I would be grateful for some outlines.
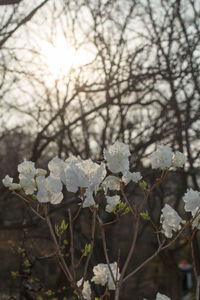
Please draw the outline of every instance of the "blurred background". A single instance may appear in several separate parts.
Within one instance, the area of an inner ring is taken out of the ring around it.
[[[46,168],[48,161],[57,154],[62,160],[73,154],[84,159],[91,158],[96,161],[102,160],[104,148],[118,140],[128,144],[131,152],[131,170],[140,171],[149,185],[154,182],[158,174],[150,169],[149,155],[161,144],[168,144],[175,151],[184,152],[187,158],[186,167],[170,173],[165,183],[152,193],[147,207],[155,224],[159,224],[160,210],[165,203],[169,203],[184,217],[182,198],[188,187],[199,189],[200,175],[200,2],[192,0],[36,0],[0,0],[0,180],[7,174],[17,179],[17,165],[25,159],[34,161],[38,167]],[[51,254],[53,246],[46,227],[29,209],[25,204],[7,191],[1,183],[0,204],[0,299],[75,299],[75,295],[71,294],[69,286]],[[191,286],[187,287],[184,275],[179,266],[182,260],[192,263],[188,240],[183,237],[161,254],[141,271],[127,281],[122,293],[122,299],[154,299],[158,290],[175,300],[179,300],[189,290],[193,291]],[[116,225],[106,231],[110,256],[115,261],[120,248],[122,264],[126,256],[126,251],[131,239],[134,229],[128,216],[123,216]],[[137,248],[130,265],[130,270],[138,266],[142,261],[153,253],[157,247],[155,234],[148,222],[142,221]],[[80,215],[82,221],[76,227],[77,239],[75,245],[78,257],[88,238],[89,218],[85,210]],[[58,222],[67,216],[67,210],[70,206],[73,211],[73,201],[76,196],[66,193],[62,204],[49,208],[53,222]],[[104,259],[100,238],[97,233],[95,257],[90,267]],[[197,271],[200,270],[200,247],[198,231],[193,240]],[[142,195],[135,186],[127,186],[127,194],[130,199],[140,202]],[[106,215],[107,221],[113,217]]]

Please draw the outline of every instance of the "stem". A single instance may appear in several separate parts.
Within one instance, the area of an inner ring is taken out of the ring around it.
[[[70,237],[70,252],[71,260],[72,270],[74,281],[76,278],[75,270],[74,255],[74,248],[73,233],[73,227],[72,220],[71,211],[72,210],[68,209],[69,221]]]
[[[33,202],[32,199],[27,199],[20,194],[14,191],[13,190],[13,194],[16,195],[24,201],[25,201],[30,209],[31,210],[41,219],[44,220],[46,219],[38,213],[31,205],[30,202]]]
[[[97,216],[98,221],[100,226],[102,239],[104,253],[106,261],[107,264],[111,275],[112,279],[116,286],[116,280],[110,266],[110,263],[107,250],[106,241],[105,234],[104,230],[103,223],[99,216]]]
[[[92,217],[91,232],[91,248],[89,254],[88,254],[86,262],[84,268],[83,277],[83,281],[84,283],[87,273],[87,271],[89,263],[90,260],[93,252],[94,244],[95,233],[96,223],[96,209],[94,208]]]
[[[47,224],[48,225],[51,236],[56,248],[56,255],[59,261],[59,263],[68,280],[72,283],[73,282],[73,278],[67,265],[66,264],[62,254],[59,247],[54,231],[52,226],[51,221],[48,214],[47,205],[45,204],[44,203],[43,208],[45,215],[45,217]]]
[[[136,208],[134,206],[132,207],[129,202],[127,198],[125,193],[124,192],[124,186],[122,183],[120,186],[120,190],[121,194],[127,205],[129,207],[132,214],[135,220],[136,218],[136,213],[137,215],[136,211]]]
[[[195,237],[196,233],[197,230],[196,229],[193,233],[191,238],[190,239],[190,243],[192,258],[194,274],[196,281],[196,299],[199,300],[200,298],[200,275],[198,274],[196,261],[195,256],[195,251],[193,241]]]
[[[120,299],[119,298],[121,285],[122,285],[124,276],[125,276],[126,271],[132,256],[134,251],[138,234],[139,228],[140,216],[137,217],[137,218],[135,231],[132,242],[131,247],[128,254],[127,258],[123,267],[121,273],[119,280],[116,286],[115,299],[116,300]]]
[[[148,258],[140,265],[133,271],[129,274],[123,279],[123,283],[128,279],[131,277],[136,273],[142,268],[155,257],[158,255],[162,248],[162,245],[165,243],[163,242],[156,251],[153,255]]]
[[[82,291],[80,287],[78,287],[64,259],[57,241],[54,231],[52,226],[51,221],[48,214],[47,204],[43,204],[43,208],[45,216],[46,221],[51,235],[53,241],[55,245],[56,251],[56,255],[60,266],[64,273],[66,277],[70,282],[74,288],[77,292],[80,300],[84,300],[82,293]]]
[[[143,267],[148,263],[162,251],[170,247],[179,237],[183,232],[190,224],[191,223],[187,223],[174,238],[174,239],[169,242],[168,244],[164,246],[166,239],[163,240],[162,243],[160,243],[158,248],[155,253],[148,258],[139,266],[125,277],[122,281],[124,282],[131,277],[136,273]],[[118,299],[117,297],[116,299]]]

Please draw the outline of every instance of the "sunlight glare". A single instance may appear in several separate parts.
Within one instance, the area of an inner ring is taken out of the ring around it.
[[[81,66],[89,62],[91,59],[90,55],[88,54],[86,50],[82,49],[75,50],[75,48],[74,48],[67,44],[67,43],[64,37],[58,37],[54,43],[54,44],[46,42],[42,44],[42,53],[44,60],[46,66],[48,70],[47,73],[55,78],[68,76],[70,72],[72,69],[76,69]]]

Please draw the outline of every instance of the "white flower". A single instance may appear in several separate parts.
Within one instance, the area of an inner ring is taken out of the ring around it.
[[[3,183],[5,187],[10,187],[10,186],[13,182],[13,178],[12,178],[8,175],[6,175],[4,179],[2,180],[2,184]]]
[[[27,161],[25,160],[24,162],[18,165],[18,172],[23,175],[30,178],[34,178],[35,174],[36,174],[35,163],[34,163],[31,161]]]
[[[115,290],[115,285],[112,278],[109,268],[107,264],[99,264],[93,268],[94,276],[91,281],[94,281],[96,285],[97,284],[102,284],[100,285],[105,286],[107,283],[108,285],[108,289],[113,290]],[[113,275],[116,280],[118,280],[120,276],[119,269],[116,262],[110,264],[110,267],[112,271]]]
[[[103,163],[99,165],[95,163],[90,159],[86,160],[82,160],[78,159],[78,160],[72,162],[66,169],[65,175],[66,185],[68,191],[75,192],[77,191],[79,187],[88,188],[96,193],[98,189],[100,184],[106,175],[106,171],[105,166]]]
[[[3,178],[2,182],[6,188],[7,187],[8,187],[12,190],[16,190],[21,188],[20,184],[14,183],[13,182],[13,178],[12,178],[8,175],[6,175],[4,179]]]
[[[106,209],[106,212],[111,213],[113,212],[115,208],[120,202],[120,197],[117,195],[113,196],[108,196],[106,197],[107,203],[105,211]]]
[[[157,293],[156,298],[155,300],[172,300],[170,298],[163,294]]]
[[[35,194],[34,193],[35,190],[36,192],[36,185],[35,180],[34,178],[30,178],[20,174],[19,176],[20,180],[20,184],[23,188],[26,194],[29,195]]]
[[[192,216],[195,217],[194,221],[192,223],[192,227],[193,229],[196,228],[199,230],[200,230],[200,212],[198,207],[196,210],[192,211]]]
[[[181,225],[180,224],[182,221],[182,219],[178,214],[172,207],[167,204],[165,204],[164,208],[160,211],[162,211],[162,214],[160,220],[162,224],[162,228],[163,232],[167,238],[171,238],[172,236],[172,231],[177,231],[181,229]]]
[[[116,173],[123,172],[129,169],[129,162],[128,158],[130,155],[129,146],[125,144],[118,141],[117,141],[112,145],[110,146],[108,150],[104,149],[103,154],[104,152],[104,157],[107,162],[108,167],[111,172]]]
[[[176,152],[174,157],[173,160],[173,165],[176,167],[183,167],[186,161],[186,158],[184,154],[180,152]]]
[[[153,169],[162,168],[169,168],[171,166],[172,160],[172,151],[170,147],[165,145],[161,145],[158,150],[151,154],[150,158],[151,160],[151,164]]]
[[[192,212],[196,210],[198,208],[200,208],[200,192],[196,191],[195,192],[192,188],[188,189],[183,198],[183,200],[185,203],[185,207],[184,207],[186,212]]]
[[[18,171],[20,174],[19,173],[20,184],[24,190],[27,195],[32,194],[33,194],[36,189],[35,177],[36,173],[35,165],[36,164],[31,161],[24,161],[24,162],[18,165]]]
[[[50,176],[57,178],[58,178],[64,183],[62,184],[66,184],[65,177],[65,169],[67,165],[66,162],[65,162],[56,156],[57,157],[54,157],[50,162],[49,160],[48,167],[50,171]]]
[[[79,187],[81,188],[85,188],[85,200],[83,204],[83,208],[91,206],[95,204],[93,193],[96,194],[98,190],[101,183],[106,175],[106,171],[105,164],[98,165],[91,160],[92,159],[84,160],[74,158],[67,161],[69,162],[66,161],[68,165],[65,170],[65,179],[67,190],[71,192],[77,192]]]
[[[131,173],[130,171],[126,171],[128,172],[124,172],[123,175],[122,180],[126,185],[131,181],[135,182],[136,183],[142,179],[141,173],[139,172],[135,172]]]
[[[83,285],[82,293],[84,298],[84,299],[89,300],[91,299],[91,288],[89,282],[90,281],[85,281]],[[81,278],[77,283],[78,287],[80,287],[82,283],[83,278]]]
[[[102,186],[104,189],[107,194],[107,191],[108,189],[118,191],[120,190],[120,178],[117,178],[119,177],[108,175],[110,176],[106,177],[102,184]]]
[[[50,202],[53,204],[57,204],[61,202],[63,198],[62,189],[62,185],[61,181],[57,178],[56,178],[49,176],[46,178],[43,176],[41,176],[36,178],[38,188],[37,197],[38,201],[43,203]]]

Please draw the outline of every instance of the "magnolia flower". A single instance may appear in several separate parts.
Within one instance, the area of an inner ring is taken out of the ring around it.
[[[153,153],[152,153],[150,157],[151,161],[151,164],[153,169],[162,168],[169,168],[171,166],[172,160],[172,150],[169,146],[163,145],[161,145],[160,148]]]
[[[99,264],[93,268],[94,276],[91,281],[95,282],[95,284],[100,284],[104,287],[107,283],[108,285],[108,289],[113,290],[115,290],[115,284],[113,281],[109,268],[107,264]],[[110,267],[112,271],[113,275],[116,280],[118,280],[120,276],[119,269],[116,262],[110,264]]]
[[[89,300],[91,299],[91,288],[89,282],[90,281],[84,281],[82,292],[84,299]],[[79,288],[82,284],[83,278],[81,278],[77,283],[77,284]]]
[[[172,300],[170,298],[163,294],[157,293],[156,298],[155,300]]]
[[[186,158],[184,154],[180,152],[176,152],[174,157],[173,160],[173,165],[176,167],[183,167],[186,161]]]
[[[13,178],[12,178],[8,175],[6,175],[4,179],[3,178],[2,182],[6,188],[7,187],[8,187],[12,190],[16,190],[21,188],[20,184],[14,183],[13,182]]]
[[[102,186],[104,189],[107,194],[107,191],[108,189],[118,191],[120,190],[120,178],[117,178],[119,177],[109,175],[109,176],[105,178],[102,184]]]
[[[185,203],[185,207],[184,207],[186,212],[192,212],[199,208],[200,208],[200,192],[196,191],[195,192],[192,188],[188,189],[183,198],[183,200]]]
[[[162,224],[162,228],[163,232],[167,238],[171,238],[172,236],[172,231],[177,231],[181,229],[181,225],[180,224],[182,221],[181,217],[178,214],[172,207],[167,204],[165,204],[164,208],[161,210],[162,212],[161,218],[160,219]]]
[[[117,195],[113,196],[108,196],[106,197],[107,203],[105,211],[106,209],[106,212],[111,213],[113,212],[115,208],[120,202],[120,197]]]
[[[131,181],[135,182],[136,183],[142,179],[141,173],[139,172],[134,172],[132,173],[129,171],[125,172],[124,173],[122,179],[122,180],[126,185]]]
[[[110,146],[108,150],[104,149],[103,154],[104,152],[104,157],[107,162],[108,167],[111,172],[116,173],[123,172],[129,169],[129,162],[128,158],[130,155],[130,153],[128,145],[125,144],[118,141],[117,141],[111,146]]]
[[[38,201],[43,203],[50,202],[53,204],[57,204],[61,202],[63,198],[62,189],[62,185],[61,181],[57,178],[56,178],[49,176],[46,178],[43,176],[41,176],[36,178],[38,188],[37,197]]]

